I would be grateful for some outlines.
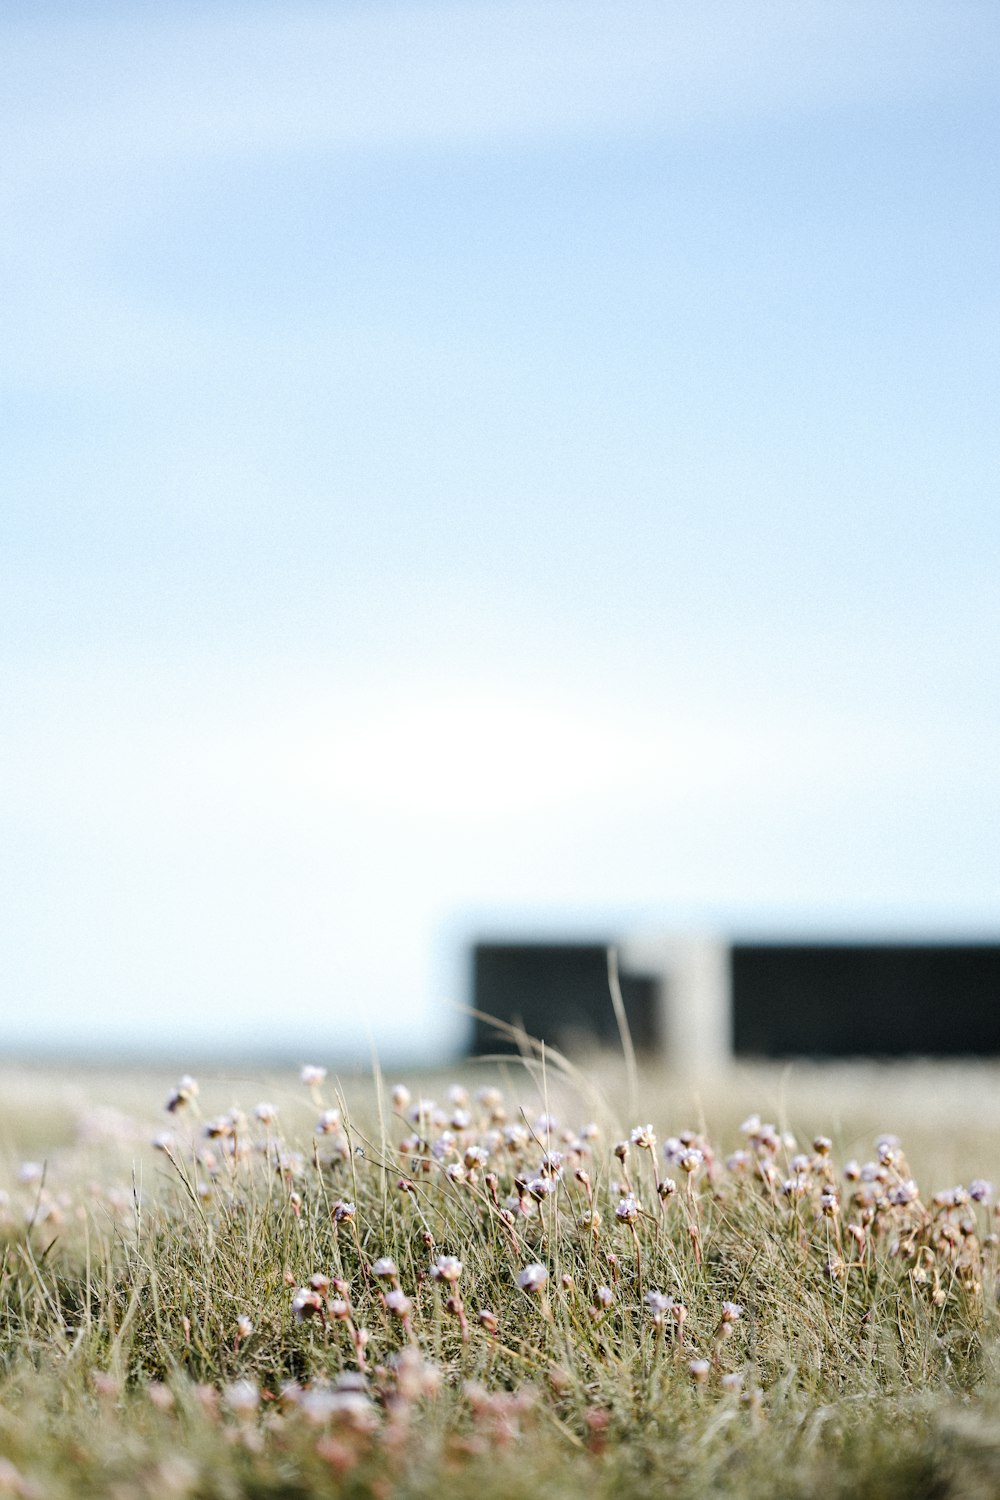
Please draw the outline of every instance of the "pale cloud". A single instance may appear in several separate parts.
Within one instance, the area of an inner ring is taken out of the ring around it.
[[[5,27],[5,180],[28,191],[44,177],[108,179],[147,165],[304,152],[477,146],[653,131],[670,132],[856,106],[872,100],[926,96],[991,75],[991,48],[967,45],[977,28],[975,12],[912,4],[837,5],[806,0],[763,7],[730,0],[698,5],[517,0],[501,6],[463,2],[322,9],[305,6],[214,8],[210,14],[108,12],[103,19],[39,21]]]

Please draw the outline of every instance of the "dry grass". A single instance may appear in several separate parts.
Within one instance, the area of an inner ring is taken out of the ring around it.
[[[442,1077],[411,1080],[412,1101],[397,1108],[377,1077],[332,1079],[310,1089],[291,1074],[200,1078],[200,1092],[167,1115],[160,1106],[178,1080],[154,1073],[8,1068],[0,1078],[0,1494],[63,1497],[394,1495],[730,1495],[993,1496],[1000,1492],[1000,1382],[997,1369],[997,1250],[992,1203],[934,1193],[1000,1175],[1000,1074],[992,1067],[745,1068],[711,1084],[641,1073],[633,1101],[616,1060],[600,1057],[573,1071],[556,1060],[467,1069],[468,1103]],[[659,1141],[613,1149],[649,1120]],[[843,1178],[849,1158],[876,1164],[857,1181]],[[904,1142],[876,1154],[874,1135],[890,1130]],[[443,1114],[413,1110],[419,1098],[436,1099]]]

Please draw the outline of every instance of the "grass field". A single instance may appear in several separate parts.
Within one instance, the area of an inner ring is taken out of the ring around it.
[[[1000,1070],[984,1066],[747,1067],[705,1086],[649,1072],[629,1079],[614,1058],[594,1058],[578,1069],[537,1057],[500,1066],[466,1066],[457,1077],[392,1078],[204,1071],[195,1083],[151,1071],[19,1064],[0,1071],[0,1496],[215,1497],[397,1496],[730,1496],[993,1497],[1000,1495],[1000,1349],[997,1306],[998,1225],[989,1178],[1000,1178]]]

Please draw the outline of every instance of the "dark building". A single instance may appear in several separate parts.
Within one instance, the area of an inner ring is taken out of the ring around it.
[[[913,1056],[1000,1055],[1000,944],[914,943],[765,944],[737,943],[730,948],[733,1051],[738,1055],[793,1056]]]
[[[610,994],[608,964],[609,943],[481,943],[473,948],[472,1005],[481,1014],[475,1018],[472,1051],[476,1054],[517,1051],[516,1042],[497,1029],[486,1017],[493,1017],[521,1026],[530,1036],[562,1048],[584,1041],[618,1046],[619,1031]],[[621,976],[622,999],[632,1040],[638,1050],[653,1052],[662,1048],[657,976],[631,973]]]
[[[665,1054],[678,1066],[718,1067],[731,1057],[1000,1056],[1000,942],[721,942],[715,939],[657,938],[621,944],[621,986],[626,1015],[637,1050]],[[620,1037],[608,986],[608,946],[600,943],[483,943],[473,949],[472,1004],[477,1011],[522,1025],[529,1034],[563,1047],[581,1038],[617,1046]],[[472,1042],[475,1053],[512,1049],[486,1020],[476,1020]]]

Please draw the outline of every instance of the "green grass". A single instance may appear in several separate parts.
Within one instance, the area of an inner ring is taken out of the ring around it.
[[[467,1102],[439,1078],[412,1082],[413,1096],[437,1099],[445,1118],[396,1106],[377,1077],[307,1087],[293,1078],[208,1080],[170,1115],[160,1108],[174,1079],[22,1068],[0,1075],[0,1495],[51,1497],[426,1496],[730,1496],[993,1497],[1000,1493],[1000,1392],[996,1221],[991,1198],[934,1195],[997,1171],[997,1088],[992,1068],[746,1069],[704,1088],[653,1072],[629,1083],[609,1058],[580,1069],[532,1058],[470,1079]],[[651,1120],[657,1145],[614,1148]],[[544,1287],[525,1290],[517,1278],[530,1265],[544,1268]],[[850,1157],[879,1166],[856,1180],[842,1171]],[[754,1106],[776,1130],[739,1128]],[[904,1137],[878,1154],[872,1135],[881,1128]],[[254,1118],[258,1098],[277,1100],[273,1119]],[[690,1132],[666,1160],[666,1140]]]

